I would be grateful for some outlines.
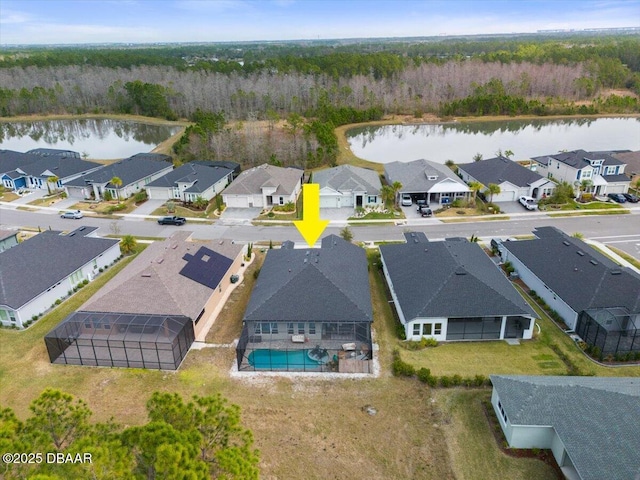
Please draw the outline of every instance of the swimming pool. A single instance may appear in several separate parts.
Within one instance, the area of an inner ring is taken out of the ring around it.
[[[284,351],[265,349],[259,349],[250,353],[248,357],[249,364],[257,370],[316,370],[321,363],[311,359],[308,355],[308,350],[298,350]]]

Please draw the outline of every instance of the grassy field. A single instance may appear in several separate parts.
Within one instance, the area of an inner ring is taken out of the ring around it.
[[[639,260],[627,253],[621,250],[611,246],[608,246],[608,248],[627,261],[637,268],[640,269],[640,260]]]
[[[565,217],[582,216],[605,215],[622,215],[631,213],[630,210],[617,208],[617,209],[598,210],[574,211],[566,211],[562,213],[548,213],[548,217]]]

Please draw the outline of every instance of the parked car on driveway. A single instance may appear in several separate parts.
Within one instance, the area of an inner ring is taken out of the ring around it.
[[[428,217],[432,216],[433,213],[430,207],[428,206],[423,206],[419,211],[421,216],[424,217]]]
[[[403,193],[401,199],[401,205],[404,206],[411,206],[412,204],[412,200],[411,195],[407,193]]]
[[[526,196],[520,196],[518,202],[522,205],[528,210],[533,211],[531,210],[535,210],[539,207],[538,206],[536,202],[532,197]]]
[[[623,194],[615,193],[610,193],[606,196],[610,199],[618,203],[624,203],[627,201],[624,195]]]
[[[64,212],[61,216],[61,218],[72,219],[79,219],[83,218],[83,213],[79,210],[75,210],[77,211],[70,211]]]
[[[638,203],[638,202],[640,199],[636,195],[629,193],[624,193],[623,195],[625,199],[629,202],[634,203]]]
[[[166,216],[159,219],[158,220],[158,224],[163,225],[183,225],[186,223],[186,219],[184,217],[170,216]]]
[[[417,207],[417,211],[420,212],[423,208],[427,208],[429,207],[428,203],[426,199],[419,199],[416,201]]]

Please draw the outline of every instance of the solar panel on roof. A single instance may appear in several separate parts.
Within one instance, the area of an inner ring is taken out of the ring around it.
[[[187,263],[179,273],[187,278],[210,288],[216,288],[233,262],[230,258],[224,256],[205,247],[201,247],[198,251],[193,254],[185,254],[183,258]]]

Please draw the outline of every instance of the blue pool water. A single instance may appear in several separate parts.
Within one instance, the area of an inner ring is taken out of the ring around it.
[[[302,350],[282,351],[266,349],[253,350],[248,357],[249,364],[256,369],[272,370],[275,369],[301,370],[310,369],[315,369],[320,363],[309,358],[308,354],[308,350]]]

